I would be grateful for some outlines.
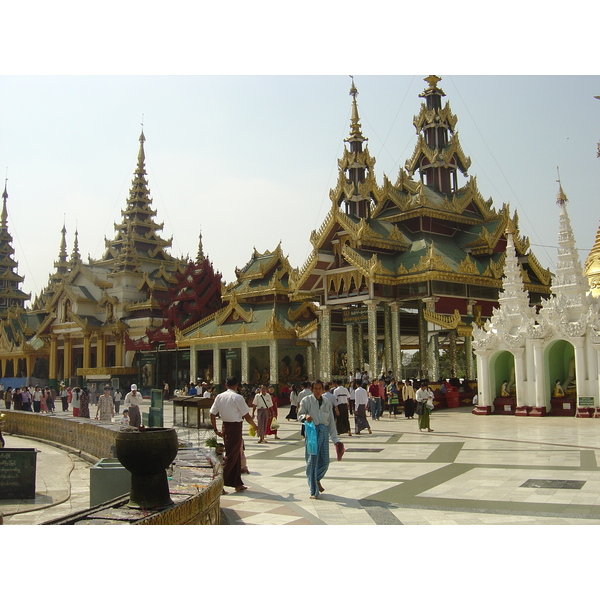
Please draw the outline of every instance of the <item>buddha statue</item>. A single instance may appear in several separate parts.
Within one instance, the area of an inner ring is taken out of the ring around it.
[[[506,380],[504,380],[501,387],[500,396],[503,397],[509,397],[508,385],[508,381]]]
[[[552,395],[554,397],[562,397],[565,395],[560,380],[557,379],[555,383],[555,384]]]

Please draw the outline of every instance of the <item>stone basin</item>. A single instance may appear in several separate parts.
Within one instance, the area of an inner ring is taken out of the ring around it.
[[[138,430],[134,429],[117,432],[115,440],[115,449],[118,460],[131,474],[131,489],[128,507],[143,509],[161,509],[174,505],[170,496],[166,470],[174,460],[178,451],[178,439],[175,429],[167,428],[145,428]]]

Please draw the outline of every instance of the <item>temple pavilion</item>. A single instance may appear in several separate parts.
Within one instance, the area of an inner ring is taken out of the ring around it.
[[[111,240],[105,239],[105,250],[101,259],[84,262],[80,256],[76,231],[72,255],[68,256],[65,226],[62,231],[58,259],[47,285],[34,300],[30,309],[25,310],[17,304],[23,299],[15,297],[11,311],[1,322],[0,358],[10,354],[13,364],[13,375],[25,377],[37,376],[55,386],[61,381],[72,384],[85,382],[89,385],[111,383],[116,387],[138,380],[138,367],[134,362],[136,350],[127,346],[128,342],[145,336],[148,329],[163,321],[162,301],[169,300],[169,287],[176,282],[176,274],[185,272],[186,261],[171,256],[168,252],[171,242],[160,237],[162,225],[155,222],[145,168],[144,133],[140,136],[137,164],[121,222],[114,225],[115,235]],[[11,247],[6,238],[6,223],[3,219],[1,256],[6,267],[3,281],[16,283],[20,280],[10,275],[11,263],[6,263]],[[3,358],[3,375],[7,361]]]
[[[517,213],[511,215],[507,204],[497,209],[479,193],[475,177],[467,177],[471,161],[462,150],[456,128],[457,121],[436,76],[428,76],[419,113],[413,118],[417,139],[412,156],[400,170],[394,184],[385,175],[380,186],[376,181],[374,171],[375,159],[370,155],[360,123],[355,84],[351,86],[352,106],[350,131],[339,167],[337,186],[330,191],[331,207],[319,229],[311,233],[312,252],[292,282],[295,292],[291,298],[318,304],[318,372],[324,380],[365,368],[374,376],[386,370],[402,376],[402,350],[419,349],[421,378],[455,377],[455,362],[450,373],[439,373],[438,350],[445,345],[453,358],[460,343],[467,349],[466,379],[474,379],[471,345],[472,324],[489,318],[498,301],[506,255],[507,229],[513,231],[514,245],[530,304],[537,305],[550,293],[551,273],[542,267],[532,252],[527,238],[519,234]]]
[[[233,375],[250,384],[270,383],[276,385],[299,382],[314,374],[314,347],[309,341],[318,329],[318,316],[314,302],[291,299],[294,292],[291,283],[296,273],[279,245],[274,251],[258,252],[255,248],[249,262],[242,269],[236,269],[236,280],[224,288],[222,296],[223,308],[179,333],[177,346],[190,349],[190,363],[191,381],[202,379],[208,382],[221,382],[224,376]]]

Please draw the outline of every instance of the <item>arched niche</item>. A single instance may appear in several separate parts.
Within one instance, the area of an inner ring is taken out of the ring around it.
[[[491,357],[489,370],[490,376],[490,384],[493,398],[501,396],[501,388],[504,380],[514,385],[514,370],[515,366],[514,355],[508,351],[504,350],[496,353]]]
[[[568,391],[569,381],[574,383],[575,373],[575,349],[572,343],[563,339],[552,341],[546,348],[544,355],[544,373],[546,388],[552,394],[556,380],[560,380],[562,386],[565,394],[573,392],[572,386]]]

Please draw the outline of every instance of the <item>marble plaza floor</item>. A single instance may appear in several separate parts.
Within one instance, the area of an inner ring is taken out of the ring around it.
[[[269,439],[267,444],[258,444],[256,438],[245,436],[246,452],[250,474],[244,476],[248,491],[223,495],[221,506],[226,522],[233,525],[497,525],[542,524],[588,525],[600,524],[600,419],[582,419],[558,417],[473,416],[468,407],[432,413],[432,433],[419,433],[417,421],[385,416],[370,425],[374,434],[341,436],[347,450],[341,462],[333,461],[323,482],[326,491],[316,500],[310,500],[305,475],[304,448],[298,423],[285,421],[286,408],[280,410],[280,440]],[[45,443],[5,435],[7,447],[36,447],[39,451],[35,500],[14,501],[0,500],[0,512],[4,512],[4,524],[35,524],[87,507],[89,502],[89,463]],[[189,442],[201,444],[204,433],[188,432]],[[165,409],[165,426],[171,425],[171,408],[169,404]]]
[[[600,524],[600,420],[557,417],[534,418],[507,416],[473,416],[468,407],[432,413],[432,433],[419,433],[417,421],[385,416],[370,425],[374,434],[341,436],[347,450],[341,462],[332,462],[323,483],[326,491],[316,500],[310,500],[304,469],[304,451],[298,424],[281,419],[280,440],[269,440],[268,444],[258,444],[254,438],[246,438],[246,452],[250,474],[243,477],[250,490],[240,494],[232,493],[222,498],[222,506],[231,524],[428,525]]]

